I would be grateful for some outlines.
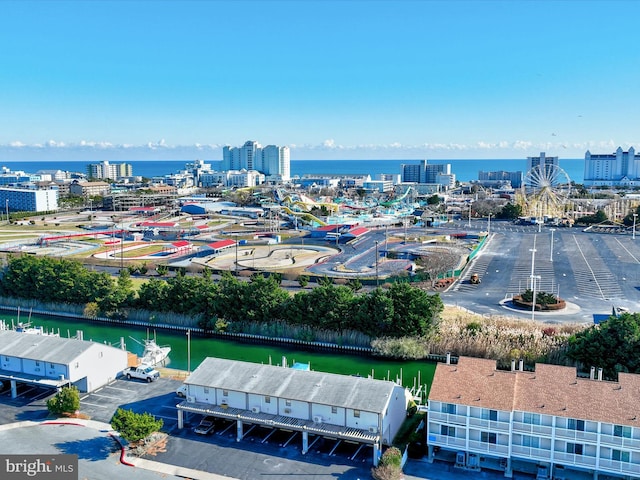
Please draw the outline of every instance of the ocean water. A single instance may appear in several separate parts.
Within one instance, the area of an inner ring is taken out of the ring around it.
[[[408,160],[291,160],[291,176],[301,176],[307,174],[370,174],[373,180],[379,174],[401,174],[401,164],[417,164],[419,160],[406,159]],[[429,164],[451,164],[451,170],[459,181],[466,182],[478,179],[478,171],[521,171],[526,175],[527,159],[457,159],[455,160],[428,160]],[[84,161],[30,161],[28,162],[2,162],[0,165],[15,171],[20,170],[29,173],[34,173],[40,170],[55,169],[86,173],[88,164],[98,162]],[[191,160],[159,160],[157,161],[124,161],[132,165],[133,175],[147,177],[161,176],[173,173],[183,169]],[[578,183],[582,183],[584,176],[584,159],[559,159],[559,165],[567,174],[569,179]],[[212,168],[219,168],[222,161],[205,161],[212,164]],[[112,163],[124,163],[120,161]]]

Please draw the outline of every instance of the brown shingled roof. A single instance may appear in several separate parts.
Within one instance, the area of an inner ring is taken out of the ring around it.
[[[465,357],[460,357],[457,365],[438,364],[428,399],[438,401],[506,411],[515,410],[580,419],[635,426],[640,426],[640,375],[620,373],[618,382],[602,381],[578,378],[574,368],[554,365],[536,364],[535,372],[505,371],[497,370],[495,361]]]

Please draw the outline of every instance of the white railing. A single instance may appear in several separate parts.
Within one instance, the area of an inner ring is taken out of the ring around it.
[[[441,412],[435,412],[429,411],[429,420],[438,421],[442,423],[458,425],[466,425],[467,417],[465,416],[453,414],[449,414]]]
[[[640,465],[627,462],[623,462],[606,459],[601,458],[599,463],[600,469],[606,469],[620,473],[627,474],[640,474]]]
[[[537,425],[520,422],[513,422],[513,431],[520,433],[533,433],[541,435],[551,436],[552,432],[552,427],[550,426]]]
[[[586,432],[577,430],[560,428],[556,428],[555,433],[556,438],[560,438],[564,439],[586,441],[594,443],[598,442],[597,441],[597,432]]]
[[[595,466],[596,462],[596,457],[592,456],[588,456],[561,452],[554,452],[554,457],[555,461],[563,463],[567,465],[586,466]]]
[[[460,438],[443,435],[430,435],[430,443],[434,445],[446,446],[455,447],[465,447],[466,441],[464,438]]]
[[[501,445],[483,442],[469,440],[469,448],[475,451],[485,453],[492,453],[508,455],[509,450],[508,445]]]
[[[605,444],[609,446],[623,447],[629,449],[640,449],[640,440],[624,437],[616,436],[605,434],[600,434],[600,440],[601,444]]]
[[[512,455],[516,455],[525,458],[530,459],[547,460],[551,458],[551,451],[543,449],[537,448],[518,445],[512,445]]]
[[[509,422],[505,422],[495,421],[484,419],[469,417],[469,426],[479,427],[492,430],[503,431],[509,431]]]

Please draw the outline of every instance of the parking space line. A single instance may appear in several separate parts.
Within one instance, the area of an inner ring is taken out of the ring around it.
[[[335,451],[342,442],[342,440],[337,440],[336,443],[332,449],[329,453],[329,456],[333,456]]]
[[[261,442],[262,443],[263,443],[267,442],[270,437],[275,433],[277,429],[273,428],[271,432],[266,436],[265,437]]]
[[[83,402],[82,405],[84,406],[88,405],[91,406],[105,409],[109,407],[105,405],[94,404],[87,402]]]
[[[103,398],[113,399],[116,400],[120,398],[121,397],[117,397],[105,395],[96,394],[95,392],[91,394],[93,395],[92,396]]]
[[[122,391],[128,391],[126,392],[132,391],[129,389],[116,387],[109,385],[108,386],[104,388],[107,388]]]
[[[364,447],[365,447],[365,444],[360,444],[359,448],[356,451],[353,455],[353,456],[349,458],[349,459],[353,461]]]
[[[283,447],[287,447],[290,442],[297,436],[298,432],[293,432],[293,433],[289,438],[283,445]]]

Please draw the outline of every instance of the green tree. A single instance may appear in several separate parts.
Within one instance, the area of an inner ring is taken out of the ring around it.
[[[617,372],[640,373],[640,313],[630,314],[626,313],[619,316],[612,316],[606,321],[575,334],[569,338],[567,352],[568,357],[582,364],[583,370],[587,370],[592,366],[603,368],[603,373],[606,378],[617,381]]]
[[[119,433],[126,440],[130,442],[136,442],[148,436],[152,433],[159,431],[163,427],[163,423],[162,419],[158,419],[146,412],[141,414],[135,413],[131,410],[126,410],[118,408],[111,421],[112,428]]]
[[[522,216],[522,206],[518,204],[514,203],[508,203],[504,205],[497,215],[497,218],[504,219],[514,220],[521,216]]]
[[[377,288],[370,293],[358,296],[355,306],[355,314],[353,320],[352,328],[373,337],[389,335],[393,325],[394,312],[392,299],[380,288]]]
[[[393,304],[393,327],[390,336],[422,336],[427,334],[432,328],[438,316],[442,311],[444,307],[439,295],[430,295],[426,292],[420,289],[413,287],[407,283],[401,282],[392,284],[387,293]]]
[[[80,406],[80,397],[78,389],[74,386],[64,387],[53,397],[47,400],[47,408],[50,413],[58,415],[65,414],[72,414],[79,410]]]
[[[298,282],[301,288],[306,288],[309,282],[309,276],[305,275],[300,275],[298,278]]]
[[[436,194],[434,194],[427,198],[427,204],[430,205],[437,205],[439,204],[441,200],[439,196]]]
[[[362,289],[363,286],[361,281],[357,278],[349,279],[347,285],[353,292],[357,292]]]
[[[158,275],[163,276],[167,275],[168,271],[168,266],[166,265],[158,265],[156,268]]]

